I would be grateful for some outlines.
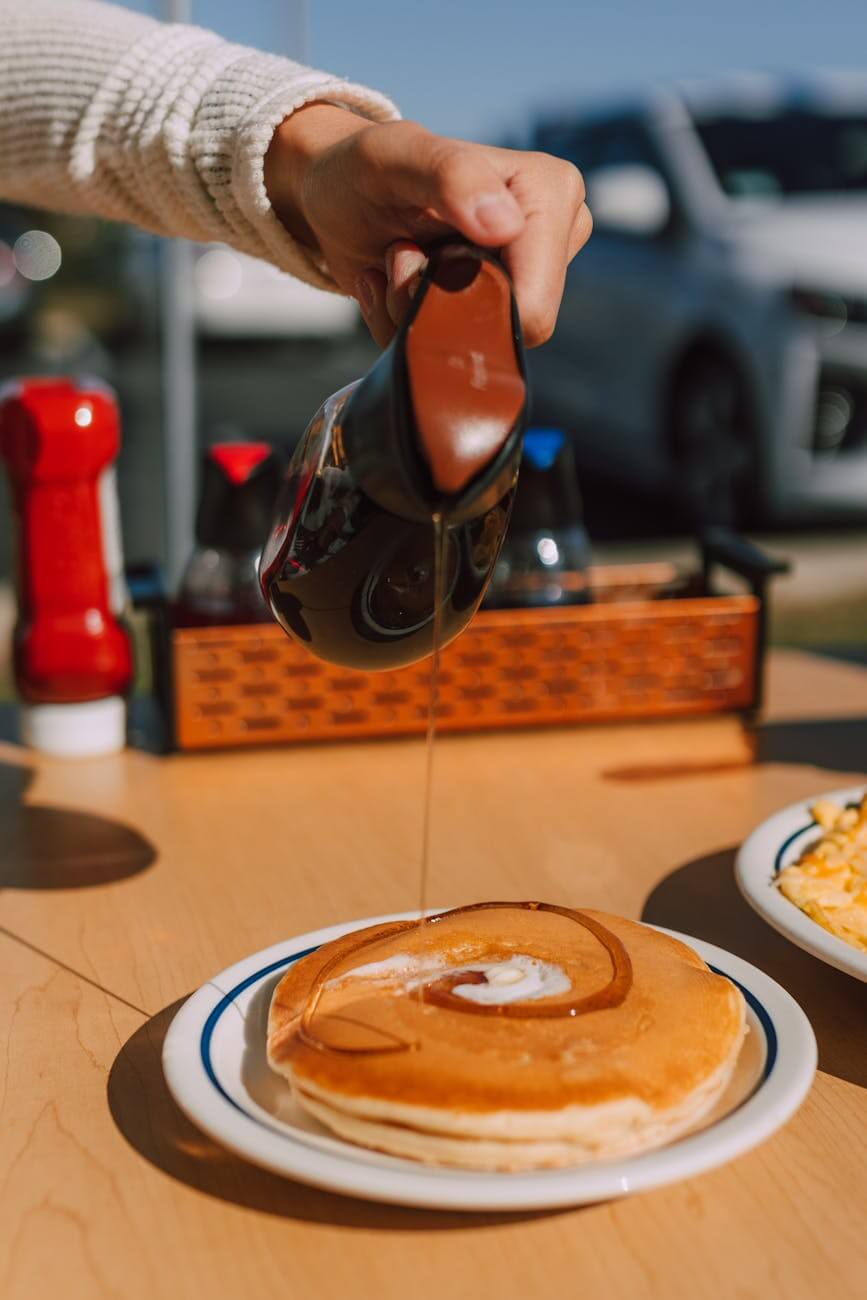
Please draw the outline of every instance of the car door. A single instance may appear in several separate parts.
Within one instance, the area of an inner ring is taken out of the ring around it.
[[[613,168],[651,168],[664,182],[670,196],[671,216],[664,229],[652,234],[611,227],[597,219],[592,238],[570,267],[556,334],[532,363],[541,409],[548,405],[571,417],[578,433],[578,452],[583,464],[647,487],[657,487],[666,470],[658,440],[660,375],[665,364],[668,341],[675,327],[670,315],[675,312],[682,246],[676,194],[649,131],[638,117],[622,117],[575,130],[568,145],[568,156],[585,174],[591,210],[594,178]]]

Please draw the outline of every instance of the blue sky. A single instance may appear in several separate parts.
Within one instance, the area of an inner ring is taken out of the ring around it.
[[[744,69],[802,70],[814,66],[867,68],[867,0],[655,0],[590,0],[586,4],[559,0],[443,0],[417,8],[408,0],[307,0],[305,16],[295,0],[193,0],[194,20],[234,39],[284,52],[297,47],[305,28],[309,59],[316,65],[389,92],[404,113],[443,133],[491,140],[520,127],[532,109],[598,93],[636,87],[658,80]]]

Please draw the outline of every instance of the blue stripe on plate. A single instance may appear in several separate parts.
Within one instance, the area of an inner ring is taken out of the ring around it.
[[[778,874],[782,868],[783,860],[787,851],[794,842],[801,836],[815,827],[818,827],[816,821],[812,818],[806,825],[791,833],[780,846],[776,855],[773,868],[774,874]]]
[[[200,1042],[200,1054],[203,1067],[211,1084],[229,1105],[254,1123],[285,1138],[285,1129],[268,1123],[259,1116],[248,1111],[229,1094],[219,1081],[211,1057],[211,1043],[216,1026],[224,1013],[240,994],[269,975],[316,951],[319,944],[274,961],[249,976],[224,995],[210,1013],[203,1027]],[[736,1110],[750,1100],[769,1078],[776,1062],[778,1051],[777,1033],[770,1014],[753,992],[724,971],[708,964],[711,971],[728,979],[739,989],[760,1023],[766,1039],[766,1057],[762,1075],[754,1090],[739,1105]]]
[[[782,867],[783,859],[790,846],[802,835],[814,828],[818,828],[818,823],[812,818],[807,824],[798,830],[791,833],[781,845],[774,860],[774,874],[778,874]],[[850,801],[845,806],[847,810],[859,807],[858,801]]]
[[[750,1096],[754,1096],[756,1091],[769,1079],[775,1064],[778,1052],[778,1040],[776,1030],[770,1014],[754,993],[726,972],[708,964],[711,971],[726,978],[739,989],[760,1023],[766,1038],[766,1059],[761,1078]],[[742,1106],[749,1097],[744,1099]]]
[[[258,1117],[251,1114],[236,1102],[221,1084],[215,1072],[211,1058],[211,1042],[216,1025],[226,1010],[242,992],[274,972],[316,951],[320,945],[315,945],[278,960],[262,968],[235,986],[229,993],[225,994],[209,1015],[203,1028],[200,1043],[200,1052],[202,1064],[207,1076],[215,1089],[232,1107],[251,1120],[284,1136],[283,1131],[265,1123]]]

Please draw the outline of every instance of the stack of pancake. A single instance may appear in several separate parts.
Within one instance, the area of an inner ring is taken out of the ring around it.
[[[745,1032],[745,1002],[735,985],[711,972],[690,948],[645,926],[606,914],[515,903],[478,905],[417,923],[397,922],[350,933],[294,964],[275,989],[267,1027],[270,1065],[288,1079],[301,1106],[329,1129],[350,1142],[419,1161],[485,1170],[514,1170],[580,1164],[589,1160],[627,1155],[661,1145],[697,1125],[717,1101],[731,1078]]]

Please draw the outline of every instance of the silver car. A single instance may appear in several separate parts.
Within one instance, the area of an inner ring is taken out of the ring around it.
[[[795,81],[750,75],[656,92],[632,103],[538,122],[534,147],[566,156],[583,170],[595,223],[593,238],[571,267],[555,338],[531,357],[537,421],[553,420],[576,429],[579,465],[665,499],[678,498],[696,520],[784,520],[867,515],[867,77],[843,74]]]

